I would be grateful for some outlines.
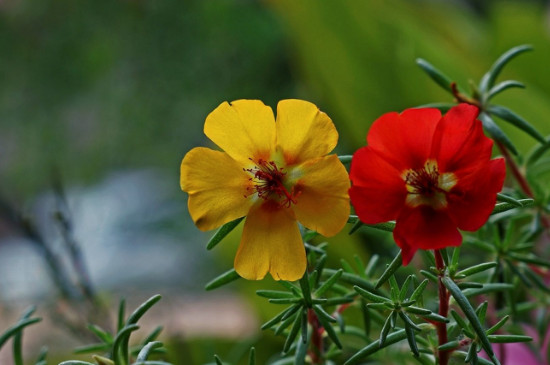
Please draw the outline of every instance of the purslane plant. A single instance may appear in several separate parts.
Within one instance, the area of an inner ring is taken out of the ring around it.
[[[138,345],[130,347],[129,342],[130,335],[141,327],[136,322],[161,299],[161,295],[155,295],[143,303],[125,319],[125,301],[121,300],[119,306],[116,333],[112,334],[98,326],[90,323],[88,328],[97,338],[100,342],[80,347],[74,351],[79,354],[92,353],[93,363],[80,360],[70,360],[62,362],[58,365],[173,365],[164,361],[148,359],[152,355],[165,352],[162,342],[156,340],[163,327],[157,327]],[[12,338],[14,365],[23,365],[22,342],[23,330],[28,326],[41,321],[41,318],[31,318],[36,308],[32,307],[25,311],[18,322],[0,335],[0,349],[8,340]],[[47,365],[47,348],[43,348],[40,352],[34,364],[39,365]]]
[[[243,100],[219,105],[206,119],[205,134],[225,152],[198,147],[190,151],[182,161],[180,185],[189,195],[189,213],[201,231],[220,227],[208,244],[209,250],[220,242],[246,217],[241,242],[233,268],[206,284],[209,291],[239,279],[262,279],[268,271],[281,288],[257,291],[257,295],[282,308],[279,313],[260,327],[284,337],[280,353],[272,355],[268,364],[358,364],[362,363],[423,364],[511,364],[508,344],[533,341],[525,332],[525,327],[539,339],[533,346],[542,349],[545,337],[550,336],[550,304],[548,247],[550,192],[540,177],[550,169],[550,159],[544,157],[550,143],[531,125],[508,108],[493,104],[493,98],[505,89],[524,86],[515,80],[494,84],[506,63],[531,47],[519,45],[502,55],[469,94],[427,61],[417,60],[423,70],[454,97],[454,103],[439,103],[381,116],[367,133],[367,145],[351,156],[328,155],[336,145],[338,134],[330,118],[309,102],[288,99],[279,103],[276,120],[271,109],[258,100]],[[152,297],[125,320],[121,304],[116,335],[90,325],[90,329],[102,341],[79,350],[96,353],[94,361],[99,365],[168,364],[147,357],[160,349],[157,329],[132,351],[128,338],[137,327],[136,322],[160,297]],[[339,268],[328,268],[330,250],[321,237],[334,235],[348,223],[350,233],[379,246],[366,263],[356,254],[352,263],[342,259]],[[495,121],[497,117],[527,132],[540,143],[524,158]],[[13,336],[15,364],[21,364],[21,330],[36,321],[28,310],[17,324],[0,336],[0,346]],[[391,233],[400,250],[379,242],[381,232]],[[536,361],[524,365],[550,363],[550,353],[532,352]],[[255,365],[258,353],[252,348],[246,363]],[[503,157],[491,159],[493,140]],[[71,359],[63,365],[92,364]],[[502,192],[506,165],[510,174]],[[222,364],[221,357],[214,355],[212,363]],[[354,211],[350,215],[348,189]],[[36,364],[46,365],[44,354]],[[351,164],[349,179],[344,165]],[[414,263],[407,266],[419,248]]]
[[[516,217],[527,214],[517,211],[532,206],[534,195],[516,163],[507,152],[518,152],[491,117],[496,115],[526,131],[544,144],[537,151],[546,151],[546,141],[531,125],[506,108],[488,104],[496,94],[519,83],[507,82],[494,86],[496,78],[506,63],[529,47],[519,47],[504,54],[483,78],[478,89],[469,96],[427,62],[420,60],[419,64],[436,81],[452,93],[458,105],[436,105],[447,112],[443,117],[436,108],[409,109],[400,114],[386,114],[374,122],[368,135],[368,146],[356,152],[351,160],[351,201],[357,215],[349,216],[353,232],[364,226],[390,231],[401,250],[376,281],[372,276],[378,268],[374,260],[365,267],[359,260],[357,273],[347,262],[337,271],[324,268],[328,252],[312,243],[318,233],[303,227],[302,235],[308,254],[308,269],[297,285],[280,281],[287,291],[259,291],[258,295],[269,298],[270,302],[290,305],[262,327],[286,336],[283,354],[294,351],[294,355],[281,358],[275,363],[324,364],[335,358],[348,364],[356,363],[384,348],[406,339],[414,359],[421,363],[446,365],[454,356],[472,364],[500,363],[491,343],[530,342],[530,337],[519,334],[495,334],[503,330],[509,317],[498,318],[498,309],[504,309],[502,297],[513,297],[518,284],[509,271],[502,270],[502,255],[518,257],[500,242],[509,239],[516,227],[529,240],[536,240],[543,230],[519,225]],[[464,257],[471,267],[463,267],[459,261],[463,237],[457,230],[478,231],[491,216],[495,217],[479,233],[467,238],[468,247],[495,247],[487,262]],[[400,287],[398,270],[402,264],[408,264],[418,248],[425,250],[428,269],[419,271],[426,278],[422,281],[414,274],[409,275]],[[355,332],[368,344],[350,357],[338,336]],[[353,307],[359,307],[363,316],[364,332],[346,323],[343,314]],[[505,259],[513,274],[524,277],[522,270],[529,273],[531,280],[544,287],[541,271],[517,267]],[[505,179],[505,159],[521,190],[507,188],[508,194],[500,194]],[[233,269],[208,284],[206,289],[213,289],[239,278]],[[547,268],[548,261],[521,252],[520,262]],[[431,281],[435,285],[438,300],[423,301],[422,294]],[[491,159],[492,141],[484,135],[482,127],[494,138],[504,158]],[[213,239],[216,244],[237,225],[232,222],[219,230]],[[547,205],[542,204],[534,222],[546,222]],[[482,301],[479,306],[471,303],[487,295],[493,296],[494,304]],[[378,340],[373,340],[372,327],[379,327]],[[493,242],[486,243],[487,230],[493,233]],[[511,310],[512,319],[520,320],[517,311]],[[477,355],[483,349],[489,361]],[[293,204],[300,205],[300,197],[296,196]],[[444,248],[456,246],[452,254]],[[350,162],[350,157],[344,156],[342,162]],[[500,237],[504,228],[508,237]],[[325,342],[325,333],[332,345]],[[438,310],[432,309],[435,301]],[[508,330],[518,331],[509,325]]]

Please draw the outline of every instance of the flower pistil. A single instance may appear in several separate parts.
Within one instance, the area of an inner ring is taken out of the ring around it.
[[[247,193],[244,198],[247,198],[251,195],[256,194],[260,198],[266,200],[275,198],[279,202],[279,206],[289,208],[292,204],[296,204],[296,199],[298,195],[294,191],[294,186],[289,191],[285,184],[285,177],[287,173],[284,171],[284,167],[278,167],[274,161],[268,161],[260,158],[255,162],[251,157],[250,160],[255,164],[254,168],[242,169],[252,175],[248,180],[253,184],[247,187]]]

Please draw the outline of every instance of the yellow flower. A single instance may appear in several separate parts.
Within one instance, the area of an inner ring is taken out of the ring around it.
[[[328,155],[337,144],[338,134],[330,118],[313,104],[300,100],[283,100],[278,103],[276,122],[271,108],[256,100],[239,100],[231,103],[224,102],[207,117],[204,127],[205,135],[226,152],[215,151],[208,148],[197,147],[188,152],[182,161],[180,182],[182,190],[189,194],[188,206],[190,214],[197,227],[202,230],[211,230],[240,217],[247,216],[239,248],[235,258],[234,266],[239,275],[247,279],[260,280],[269,272],[275,280],[279,279],[293,281],[301,278],[306,268],[306,254],[297,222],[326,236],[333,236],[342,229],[348,218],[350,210],[348,192],[350,185],[347,171],[335,155]]]

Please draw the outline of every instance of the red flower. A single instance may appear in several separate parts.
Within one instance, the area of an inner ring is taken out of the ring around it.
[[[374,122],[367,136],[368,145],[356,151],[352,159],[350,175],[351,180],[350,197],[358,216],[363,223],[372,224],[393,220],[397,222],[393,234],[395,241],[402,250],[403,264],[408,264],[417,249],[439,249],[449,246],[459,246],[463,239],[458,230],[475,231],[485,223],[494,207],[497,193],[502,189],[505,173],[505,161],[501,158],[491,160],[492,140],[484,135],[481,122],[477,120],[478,108],[467,104],[461,104],[451,108],[443,118],[437,108],[409,109],[400,114],[393,112],[384,115]]]

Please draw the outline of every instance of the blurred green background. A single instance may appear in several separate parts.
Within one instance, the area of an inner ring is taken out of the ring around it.
[[[275,108],[278,99],[301,98],[314,102],[331,117],[340,133],[338,153],[349,154],[362,145],[369,126],[380,114],[432,102],[452,102],[452,98],[436,85],[414,64],[417,57],[425,58],[467,89],[469,80],[477,81],[503,51],[520,44],[532,44],[536,50],[513,60],[500,79],[516,79],[528,85],[526,90],[513,89],[495,98],[495,102],[506,105],[536,126],[545,135],[550,134],[550,15],[547,1],[417,1],[395,0],[373,1],[213,0],[203,1],[89,0],[0,0],[0,192],[5,200],[49,229],[48,205],[40,199],[52,189],[53,170],[58,172],[73,204],[99,205],[117,198],[117,193],[100,199],[113,177],[146,170],[154,182],[141,188],[127,199],[162,195],[135,207],[131,224],[120,219],[126,233],[147,226],[148,234],[170,236],[171,243],[161,247],[149,240],[148,250],[166,248],[158,262],[174,248],[184,257],[190,252],[204,263],[186,271],[167,272],[133,284],[131,278],[115,284],[96,284],[111,309],[120,296],[136,293],[136,303],[156,292],[163,292],[173,312],[152,321],[159,325],[177,315],[185,318],[196,299],[224,304],[218,295],[201,292],[206,281],[231,267],[239,233],[211,253],[204,248],[207,237],[192,226],[186,210],[186,195],[179,191],[179,165],[184,154],[194,146],[211,145],[201,132],[204,119],[220,102],[244,98],[260,99]],[[250,321],[239,340],[228,331],[193,332],[183,320],[181,326],[172,325],[166,337],[173,337],[172,362],[201,364],[212,360],[213,352],[234,363],[261,335],[259,358],[260,363],[279,348],[283,340],[258,332],[259,324],[278,310],[253,296],[256,289],[274,285],[270,278],[261,283],[238,283],[221,292],[236,300],[237,315]],[[0,295],[4,327],[25,301],[43,300],[54,307],[55,293],[46,291],[39,297]],[[351,241],[343,234],[332,241],[333,261],[358,253],[365,258],[373,252],[368,243]],[[98,228],[83,215],[73,214],[74,224],[88,227],[76,236],[85,253],[88,241],[93,241]],[[536,142],[524,133],[497,120],[523,153],[529,150]],[[9,239],[18,233],[6,223],[0,223],[0,255],[8,256]],[[118,255],[135,248],[124,235],[111,244],[122,247]],[[84,257],[90,266],[92,281],[97,278],[95,262],[113,257]],[[136,188],[136,179],[116,180],[120,191]],[[63,360],[71,355],[52,352],[52,358]],[[50,345],[55,339],[42,337],[35,341]],[[136,270],[148,266],[145,256]],[[239,313],[241,304],[252,309]],[[92,210],[92,217],[106,213]],[[106,250],[98,250],[96,254],[110,255]],[[180,306],[177,297],[187,304]]]

